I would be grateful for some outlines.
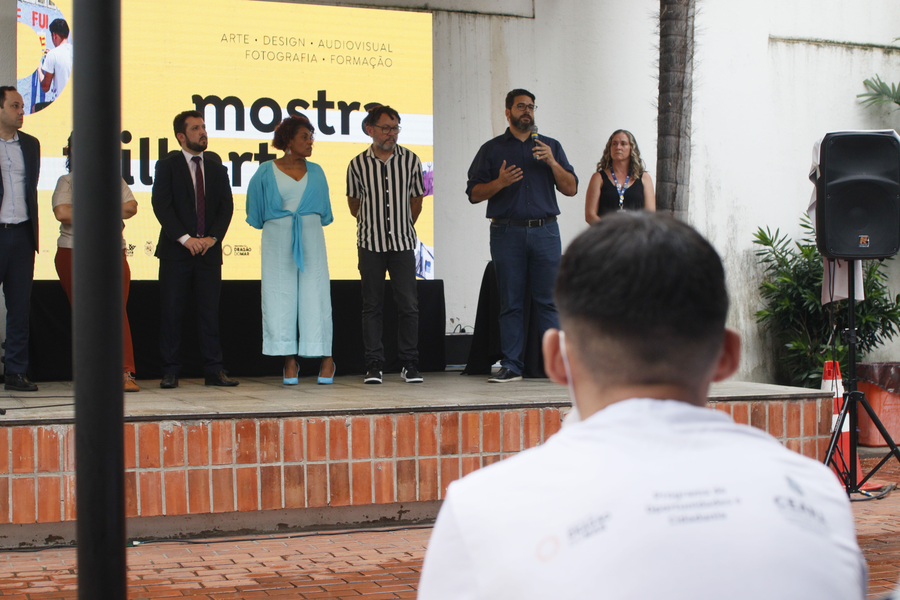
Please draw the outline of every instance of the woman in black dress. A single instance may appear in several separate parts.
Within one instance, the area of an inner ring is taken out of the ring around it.
[[[634,136],[626,130],[617,130],[609,137],[596,173],[592,176],[587,190],[585,206],[585,218],[588,225],[598,222],[603,215],[620,210],[642,210],[655,211],[656,205],[655,193],[650,175],[646,171]]]

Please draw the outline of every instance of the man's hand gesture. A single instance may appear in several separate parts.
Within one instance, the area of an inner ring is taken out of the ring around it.
[[[503,189],[516,182],[520,181],[523,177],[522,170],[514,165],[506,167],[506,161],[504,160],[500,168],[497,180]]]

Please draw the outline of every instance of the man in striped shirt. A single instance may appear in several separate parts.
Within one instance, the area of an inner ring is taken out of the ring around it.
[[[365,384],[381,384],[384,361],[384,350],[382,340],[382,315],[385,273],[390,273],[394,298],[398,308],[398,355],[404,366],[400,376],[407,382],[423,382],[417,367],[418,314],[414,251],[418,242],[414,224],[421,212],[424,190],[421,162],[416,154],[396,144],[400,129],[400,114],[389,106],[375,106],[363,122],[366,132],[374,140],[369,148],[351,160],[347,173],[347,193],[350,212],[357,220],[358,265],[361,277],[363,306],[362,313],[363,337],[367,370]]]

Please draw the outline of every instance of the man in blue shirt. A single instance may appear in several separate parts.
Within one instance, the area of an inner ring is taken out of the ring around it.
[[[556,198],[556,190],[567,196],[575,196],[578,180],[559,142],[554,139],[538,134],[535,124],[535,95],[523,89],[513,89],[506,97],[506,117],[510,125],[505,133],[483,144],[468,171],[467,194],[472,205],[488,200],[486,215],[491,221],[490,232],[491,253],[500,292],[501,369],[488,380],[494,384],[522,380],[525,335],[523,309],[527,280],[543,334],[547,329],[560,327],[552,293],[561,254],[561,244],[557,216],[560,212]]]

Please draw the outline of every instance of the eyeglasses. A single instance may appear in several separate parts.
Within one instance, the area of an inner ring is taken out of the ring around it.
[[[401,126],[375,126],[376,128],[381,130],[383,134],[387,135],[393,133],[398,134],[401,130]]]
[[[524,111],[527,109],[533,112],[539,107],[533,104],[529,104],[519,103],[514,106],[520,111]]]

